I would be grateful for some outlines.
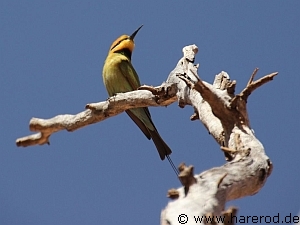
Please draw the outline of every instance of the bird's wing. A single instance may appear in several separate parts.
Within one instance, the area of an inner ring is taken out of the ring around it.
[[[147,107],[142,107],[144,108],[136,108],[128,110],[125,111],[136,124],[138,126],[148,139],[152,138],[162,160],[164,159],[166,155],[168,155],[172,153],[171,149],[168,146],[163,140],[160,136],[156,129],[151,117],[150,113]],[[138,87],[140,87],[140,82],[137,74],[130,61],[128,60],[122,60],[120,64],[119,65],[121,72],[126,79],[128,83],[132,88],[133,90],[137,90]]]
[[[137,90],[141,85],[139,79],[139,78],[135,70],[130,61],[124,60],[123,59],[119,65],[121,71],[123,75],[127,80],[130,85],[133,89],[133,90]],[[146,107],[144,107],[145,112],[150,119],[151,119],[151,115],[148,108]]]
[[[148,139],[151,139],[151,135],[148,129],[144,123],[130,110],[126,110],[126,112],[128,115],[136,124]]]
[[[128,60],[123,60],[119,63],[119,67],[121,72],[126,79],[129,84],[132,88],[133,90],[137,90],[137,88],[141,86],[140,83],[139,78],[137,74],[130,61]],[[151,115],[148,108],[146,107],[138,109],[130,111],[136,116],[141,119],[143,118],[143,121],[148,128],[149,129],[154,130],[156,129],[151,119]],[[131,115],[129,115],[133,120],[137,123],[133,118],[133,116]],[[138,125],[141,129],[142,130],[143,130],[139,125]],[[144,131],[143,131],[144,133],[146,132]]]
[[[119,63],[119,67],[121,72],[128,82],[132,88],[133,90],[137,90],[137,88],[141,86],[138,75],[137,74],[130,61],[128,60],[123,60]]]

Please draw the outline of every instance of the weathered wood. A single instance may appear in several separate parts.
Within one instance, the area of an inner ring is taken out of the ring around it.
[[[219,145],[228,162],[222,166],[213,168],[193,177],[193,167],[182,167],[179,176],[184,186],[175,190],[170,190],[168,196],[172,199],[161,213],[161,224],[184,224],[184,220],[188,218],[188,224],[205,224],[210,222],[201,221],[195,221],[195,217],[200,219],[206,216],[228,216],[231,211],[223,212],[227,201],[255,194],[261,189],[272,170],[272,164],[269,158],[265,153],[263,145],[256,137],[251,128],[246,106],[249,95],[256,89],[274,78],[278,73],[272,73],[254,81],[258,68],[253,72],[245,89],[240,94],[234,95],[236,81],[231,81],[229,75],[223,71],[216,76],[213,84],[202,81],[197,72],[199,66],[193,63],[198,50],[197,46],[191,45],[183,48],[184,54],[168,77],[167,81],[158,87],[144,86],[135,91],[124,93],[120,93],[103,102],[86,104],[86,110],[75,115],[59,115],[49,119],[31,118],[29,128],[38,133],[17,139],[16,144],[24,147],[33,145],[49,143],[49,138],[52,134],[61,130],[73,131],[91,124],[96,123],[117,115],[128,109],[133,108],[151,106],[165,106],[178,101],[180,108],[191,104],[195,113],[191,116],[192,120],[200,120]],[[228,220],[226,224],[232,224]]]

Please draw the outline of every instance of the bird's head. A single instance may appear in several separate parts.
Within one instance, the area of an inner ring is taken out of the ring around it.
[[[138,32],[142,27],[143,25],[139,27],[133,34],[129,36],[127,35],[123,35],[116,39],[112,44],[110,48],[110,52],[115,52],[122,51],[128,49],[131,54],[133,50],[135,45],[134,44],[134,38]]]

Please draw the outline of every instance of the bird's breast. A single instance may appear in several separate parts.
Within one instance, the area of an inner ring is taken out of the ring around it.
[[[116,57],[118,56],[114,57],[108,57],[105,62],[103,69],[103,81],[109,95],[110,96],[112,96],[118,93],[122,93],[130,91],[133,91],[133,89],[130,85],[126,77],[123,73],[120,68],[120,64],[124,59],[121,57]]]

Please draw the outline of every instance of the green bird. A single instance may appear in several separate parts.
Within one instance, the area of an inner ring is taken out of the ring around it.
[[[109,96],[113,96],[119,93],[129,92],[130,91],[137,90],[137,88],[141,86],[138,76],[131,62],[131,57],[134,47],[134,38],[142,26],[141,25],[131,36],[125,35],[121,36],[113,42],[109,50],[108,55],[105,61],[103,69],[103,81],[109,95]],[[173,152],[171,150],[161,137],[158,132],[153,122],[148,107],[142,108],[136,108],[125,111],[129,116],[136,124],[141,130],[148,139],[152,139],[155,145],[162,161],[167,156]]]

